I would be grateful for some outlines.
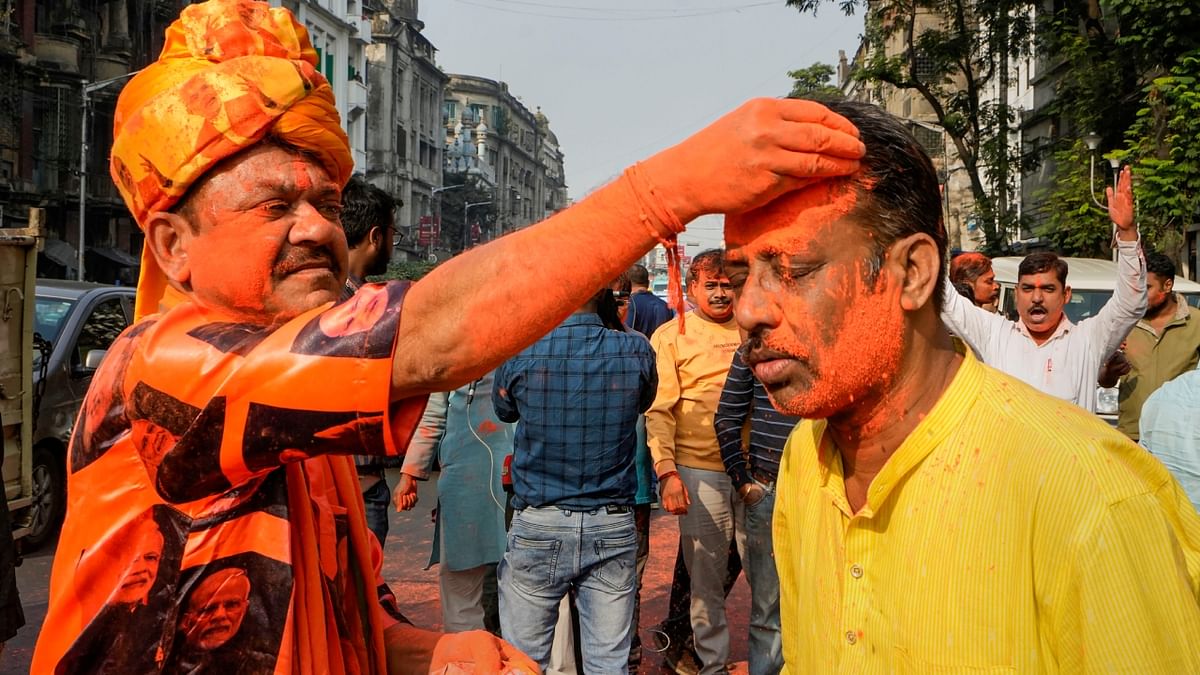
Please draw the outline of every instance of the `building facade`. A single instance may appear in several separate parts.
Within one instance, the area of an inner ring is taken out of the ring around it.
[[[269,0],[270,5],[287,8],[306,29],[317,53],[318,69],[328,80],[333,90],[342,125],[348,136],[356,170],[366,164],[367,143],[366,139],[368,98],[366,49],[372,40],[370,13],[373,9],[371,3],[379,0]]]
[[[44,208],[47,239],[39,260],[39,276],[57,278],[76,278],[81,230],[85,249],[85,277],[107,282],[131,280],[144,238],[130,217],[109,175],[107,160],[116,98],[128,75],[149,64],[160,53],[165,30],[186,2],[176,1],[143,2],[136,0],[0,0],[0,227],[24,227],[30,207]],[[80,228],[80,171],[87,174],[83,224]],[[85,111],[89,122],[85,139],[82,125]],[[88,106],[84,106],[84,87],[88,87]]]
[[[507,83],[470,75],[452,74],[445,90],[442,114],[446,152],[444,165],[446,174],[473,173],[491,183],[497,221],[485,238],[492,238],[544,219],[567,204],[563,154],[545,116],[531,111],[509,91]]]
[[[380,6],[372,15],[373,43],[367,49],[369,96],[367,159],[361,170],[370,182],[402,201],[396,219],[401,251],[413,251],[419,222],[436,216],[435,193],[442,186],[443,135],[440,112],[444,86],[449,79],[436,64],[436,49],[422,33],[424,25],[418,18],[418,0],[376,0]]]

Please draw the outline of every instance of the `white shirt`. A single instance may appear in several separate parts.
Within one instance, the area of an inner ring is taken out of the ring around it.
[[[1095,412],[1097,383],[1100,367],[1119,346],[1146,310],[1145,264],[1137,241],[1118,240],[1118,278],[1113,296],[1095,316],[1074,324],[1064,315],[1054,334],[1040,346],[1034,341],[1023,322],[1016,322],[978,307],[960,295],[948,283],[941,317],[953,333],[963,339],[985,363],[1011,375],[1050,395],[1070,401],[1090,411]]]

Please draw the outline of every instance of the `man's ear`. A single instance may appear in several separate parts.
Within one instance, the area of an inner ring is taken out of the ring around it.
[[[902,309],[910,312],[915,311],[929,304],[942,274],[941,258],[936,242],[927,234],[917,233],[893,242],[887,259],[900,268],[900,301]]]
[[[368,242],[377,250],[380,250],[384,245],[385,229],[378,226],[372,226],[368,233],[367,238]]]
[[[165,211],[155,211],[148,215],[145,228],[146,240],[159,266],[168,279],[186,287],[190,279],[190,262],[188,254],[191,243],[195,237],[195,233],[190,222],[182,215]]]
[[[1064,287],[1064,305],[1069,303],[1072,296],[1072,290],[1069,285]]]

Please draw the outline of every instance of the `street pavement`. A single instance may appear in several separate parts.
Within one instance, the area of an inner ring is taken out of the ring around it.
[[[397,596],[402,612],[418,626],[438,630],[442,627],[436,566],[426,570],[433,534],[431,511],[436,503],[436,477],[420,484],[418,504],[412,511],[392,514],[385,550],[384,577]],[[657,509],[651,520],[651,552],[645,572],[640,633],[646,649],[641,672],[656,675],[672,672],[663,666],[661,657],[650,650],[654,643],[650,629],[664,618],[667,610],[671,579],[678,542],[677,518]],[[49,579],[54,547],[50,544],[40,551],[25,555],[23,564],[17,570],[18,585],[27,622],[12,641],[8,642],[0,659],[0,675],[23,675],[29,671],[33,648],[44,619],[48,600]],[[732,646],[732,660],[739,662],[732,673],[746,673],[749,591],[743,575],[731,592],[727,604]],[[398,479],[393,471],[388,482],[394,486]]]

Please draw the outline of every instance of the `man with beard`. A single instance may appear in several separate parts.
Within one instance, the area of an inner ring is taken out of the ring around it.
[[[788,439],[779,473],[774,529],[779,577],[785,673],[980,672],[1200,672],[1200,518],[1166,468],[1096,417],[987,366],[952,340],[938,312],[946,297],[946,243],[935,167],[899,119],[870,104],[845,101],[826,104],[855,123],[868,150],[859,172],[790,193],[761,208],[726,215],[727,271],[738,296],[735,313],[750,342],[746,359],[778,409],[805,418]],[[1052,281],[1035,273],[1033,294]]]
[[[383,274],[387,269],[393,247],[393,235],[395,231],[395,208],[401,205],[382,189],[368,183],[359,174],[350,178],[342,194],[341,224],[347,240],[349,260],[345,285],[341,297],[342,301],[349,300],[365,282],[367,276]],[[389,527],[388,516],[392,495],[385,476],[385,460],[381,454],[373,455],[355,455],[354,462],[363,496],[368,527],[376,536],[382,548],[385,542]]]
[[[646,413],[647,439],[659,483],[663,509],[680,517],[679,529],[683,558],[690,580],[690,616],[701,675],[726,672],[730,644],[725,612],[725,586],[731,543],[741,528],[742,504],[723,466],[713,420],[732,357],[741,340],[733,318],[732,292],[723,267],[723,252],[716,248],[696,255],[687,273],[687,291],[697,308],[662,325],[651,338],[657,361],[659,385],[655,402]]]
[[[1175,264],[1161,252],[1147,255],[1147,273],[1148,305],[1144,318],[1138,321],[1127,337],[1124,350],[1112,359],[1119,365],[1122,354],[1128,366],[1120,381],[1118,429],[1135,441],[1139,440],[1139,422],[1143,406],[1152,394],[1167,382],[1195,368],[1200,360],[1200,310],[1188,306],[1183,297],[1173,291]],[[1114,386],[1117,378],[1108,373],[1101,377],[1101,386]],[[1104,369],[1111,372],[1113,363]]]
[[[1121,174],[1117,190],[1108,189],[1109,216],[1116,227],[1118,277],[1112,298],[1094,315],[1074,325],[1062,310],[1071,300],[1071,290],[1067,282],[1068,264],[1053,253],[1035,253],[1024,258],[1019,266],[1015,298],[1020,321],[1014,322],[977,306],[953,291],[948,293],[942,304],[941,318],[953,333],[964,340],[987,363],[1046,393],[1074,403],[1089,411],[1095,411],[1097,383],[1101,368],[1146,310],[1146,277],[1134,217],[1130,168],[1126,166]]]

